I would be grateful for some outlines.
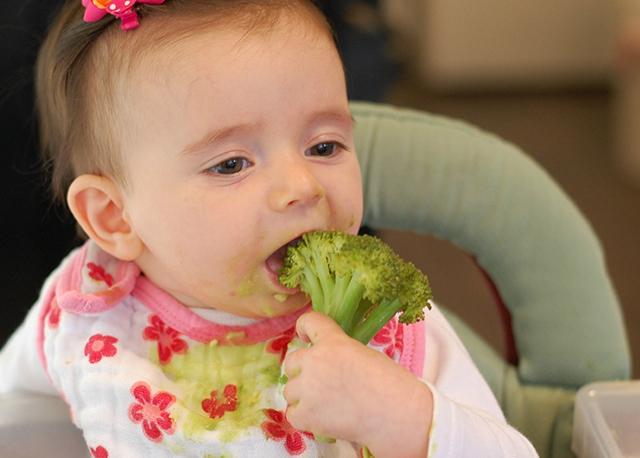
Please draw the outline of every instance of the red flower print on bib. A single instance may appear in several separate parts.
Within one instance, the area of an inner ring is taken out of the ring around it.
[[[89,277],[98,282],[103,282],[109,287],[113,286],[114,282],[113,278],[103,267],[92,262],[87,263],[87,267],[89,270]]]
[[[280,362],[282,363],[286,355],[288,348],[289,343],[291,342],[294,337],[295,333],[295,328],[290,328],[281,335],[275,338],[268,343],[266,349],[269,353],[280,354]]]
[[[98,446],[94,449],[95,448],[90,448],[90,452],[91,452],[93,458],[109,458],[109,455],[107,450],[102,446]]]
[[[130,420],[135,423],[142,423],[142,428],[145,435],[148,439],[154,442],[161,442],[163,438],[163,434],[171,435],[175,430],[175,424],[173,419],[167,410],[175,401],[176,397],[167,392],[161,391],[153,395],[149,385],[145,382],[137,382],[132,386],[130,392],[137,401],[130,405],[128,412]]]
[[[300,455],[305,451],[307,446],[305,441],[304,436],[313,439],[314,437],[312,433],[299,431],[294,428],[288,421],[283,412],[273,409],[265,409],[264,413],[268,420],[263,422],[261,426],[264,433],[270,439],[278,441],[284,441],[284,445],[287,452],[291,455]]]
[[[116,354],[117,350],[114,344],[118,342],[117,338],[100,334],[92,335],[84,347],[84,355],[88,357],[90,363],[94,364],[100,361],[104,357],[112,357]]]
[[[188,350],[188,345],[186,341],[180,338],[180,333],[174,329],[168,326],[156,315],[149,316],[150,325],[144,329],[143,336],[144,340],[153,340],[157,341],[158,356],[161,364],[168,364],[171,360],[174,353],[183,354]]]
[[[225,386],[223,393],[224,401],[221,401],[218,397],[217,390],[211,391],[210,398],[203,400],[201,404],[202,409],[208,414],[210,418],[220,418],[224,416],[226,412],[235,411],[237,407],[237,385],[229,384]]]
[[[382,347],[385,354],[394,359],[399,358],[403,350],[403,340],[404,332],[403,325],[399,323],[398,319],[394,318],[387,323],[373,338],[371,342],[372,345]]]
[[[47,321],[49,328],[53,329],[59,326],[61,314],[61,310],[55,298],[53,298],[50,304],[49,309],[47,313]]]

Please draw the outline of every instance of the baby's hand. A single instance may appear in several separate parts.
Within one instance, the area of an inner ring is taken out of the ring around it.
[[[432,397],[429,389],[412,374],[386,356],[367,347],[347,336],[333,320],[314,311],[301,316],[297,323],[297,333],[303,340],[312,342],[311,348],[295,351],[285,358],[285,373],[289,377],[283,393],[288,403],[287,418],[295,428],[324,436],[339,438],[366,445],[377,458],[426,456],[428,436],[432,415]]]

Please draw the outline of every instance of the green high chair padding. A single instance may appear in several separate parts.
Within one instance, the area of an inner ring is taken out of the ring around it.
[[[532,441],[541,457],[569,457],[574,394],[578,387],[596,380],[627,379],[630,375],[630,355],[620,307],[607,272],[601,247],[591,227],[572,202],[547,173],[517,147],[465,123],[426,113],[375,104],[353,102],[351,106],[356,123],[356,147],[362,168],[365,197],[365,222],[369,227],[407,230],[447,240],[471,254],[492,279],[512,317],[512,326],[519,357],[518,367],[509,365],[457,317],[447,314],[500,403],[509,421]]]

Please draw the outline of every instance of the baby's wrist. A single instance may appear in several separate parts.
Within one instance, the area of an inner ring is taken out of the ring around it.
[[[406,394],[402,402],[394,408],[390,409],[384,421],[369,432],[368,436],[362,441],[376,458],[395,457],[401,456],[408,458],[419,457],[423,458],[427,456],[429,437],[433,413],[433,397],[428,386],[416,379],[416,384]]]

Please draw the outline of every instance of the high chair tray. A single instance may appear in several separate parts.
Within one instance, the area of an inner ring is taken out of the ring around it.
[[[634,381],[606,382],[588,384],[579,390],[576,397],[572,448],[579,458],[640,458],[640,380]]]

